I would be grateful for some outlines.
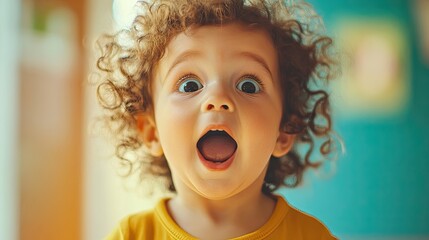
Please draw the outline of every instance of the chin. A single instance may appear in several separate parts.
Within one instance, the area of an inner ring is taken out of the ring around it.
[[[221,186],[219,187],[206,187],[203,189],[196,189],[196,193],[200,195],[200,196],[209,200],[222,200],[230,198],[236,195],[240,192],[238,189],[226,189],[225,186]]]

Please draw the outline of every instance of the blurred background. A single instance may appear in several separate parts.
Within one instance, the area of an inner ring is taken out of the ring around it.
[[[99,112],[94,92],[96,51],[94,41],[100,34],[128,24],[132,15],[130,8],[134,1],[122,0],[111,1],[101,0],[0,0],[0,7],[0,146],[0,239],[46,240],[55,239],[102,239],[125,214],[152,207],[159,195],[147,200],[133,179],[123,181],[117,176],[113,147],[94,130],[94,119]],[[342,78],[332,85],[335,128],[344,141],[346,151],[331,169],[335,173],[312,172],[307,174],[305,183],[297,189],[279,191],[295,206],[318,217],[341,239],[429,239],[429,98],[429,0],[309,0],[324,19],[329,34],[335,38],[346,57],[342,60],[347,63]]]

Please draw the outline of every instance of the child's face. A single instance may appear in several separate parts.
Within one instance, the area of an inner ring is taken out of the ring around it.
[[[190,190],[210,199],[222,199],[250,189],[255,189],[260,192],[269,159],[272,154],[279,156],[284,155],[289,149],[292,139],[281,137],[279,129],[282,112],[282,102],[278,72],[277,55],[270,36],[262,30],[248,29],[237,23],[220,26],[204,26],[193,29],[189,34],[181,33],[170,42],[163,57],[160,61],[154,74],[153,94],[156,132],[173,175],[173,180],[178,192]],[[212,132],[202,141],[202,137],[210,130],[222,130],[228,133],[234,140],[219,132]]]

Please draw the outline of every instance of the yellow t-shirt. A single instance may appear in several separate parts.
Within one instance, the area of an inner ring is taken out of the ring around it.
[[[271,239],[275,240],[282,239],[288,239],[299,240],[303,239],[316,240],[332,240],[337,238],[332,236],[327,228],[319,221],[313,217],[302,212],[290,206],[281,196],[277,196],[277,202],[273,213],[269,220],[259,229],[255,231],[232,239],[237,240],[242,240]],[[169,214],[166,205],[167,199],[162,199],[156,206],[153,211],[143,212],[131,215],[122,220],[117,228],[105,240],[168,240],[172,239],[189,240],[197,239],[186,232],[178,226]]]

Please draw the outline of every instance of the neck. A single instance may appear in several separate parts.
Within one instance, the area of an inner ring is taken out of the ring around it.
[[[275,205],[275,200],[272,198],[263,194],[261,188],[263,179],[254,183],[256,186],[247,189],[235,195],[226,198],[218,199],[210,199],[200,195],[189,189],[182,189],[183,185],[178,188],[178,196],[169,201],[168,208],[173,218],[180,227],[192,235],[206,239],[210,236],[214,236],[224,238],[229,238],[239,236],[253,231],[259,228],[267,222],[273,212]]]
[[[272,205],[273,199],[265,195],[261,192],[246,194],[242,193],[223,199],[212,200],[195,194],[192,196],[184,196],[179,194],[171,201],[172,207],[176,206],[185,209],[191,210],[193,215],[198,213],[212,219],[214,222],[219,221],[224,221],[230,218],[237,217],[242,220],[244,216],[255,212],[267,204]]]

